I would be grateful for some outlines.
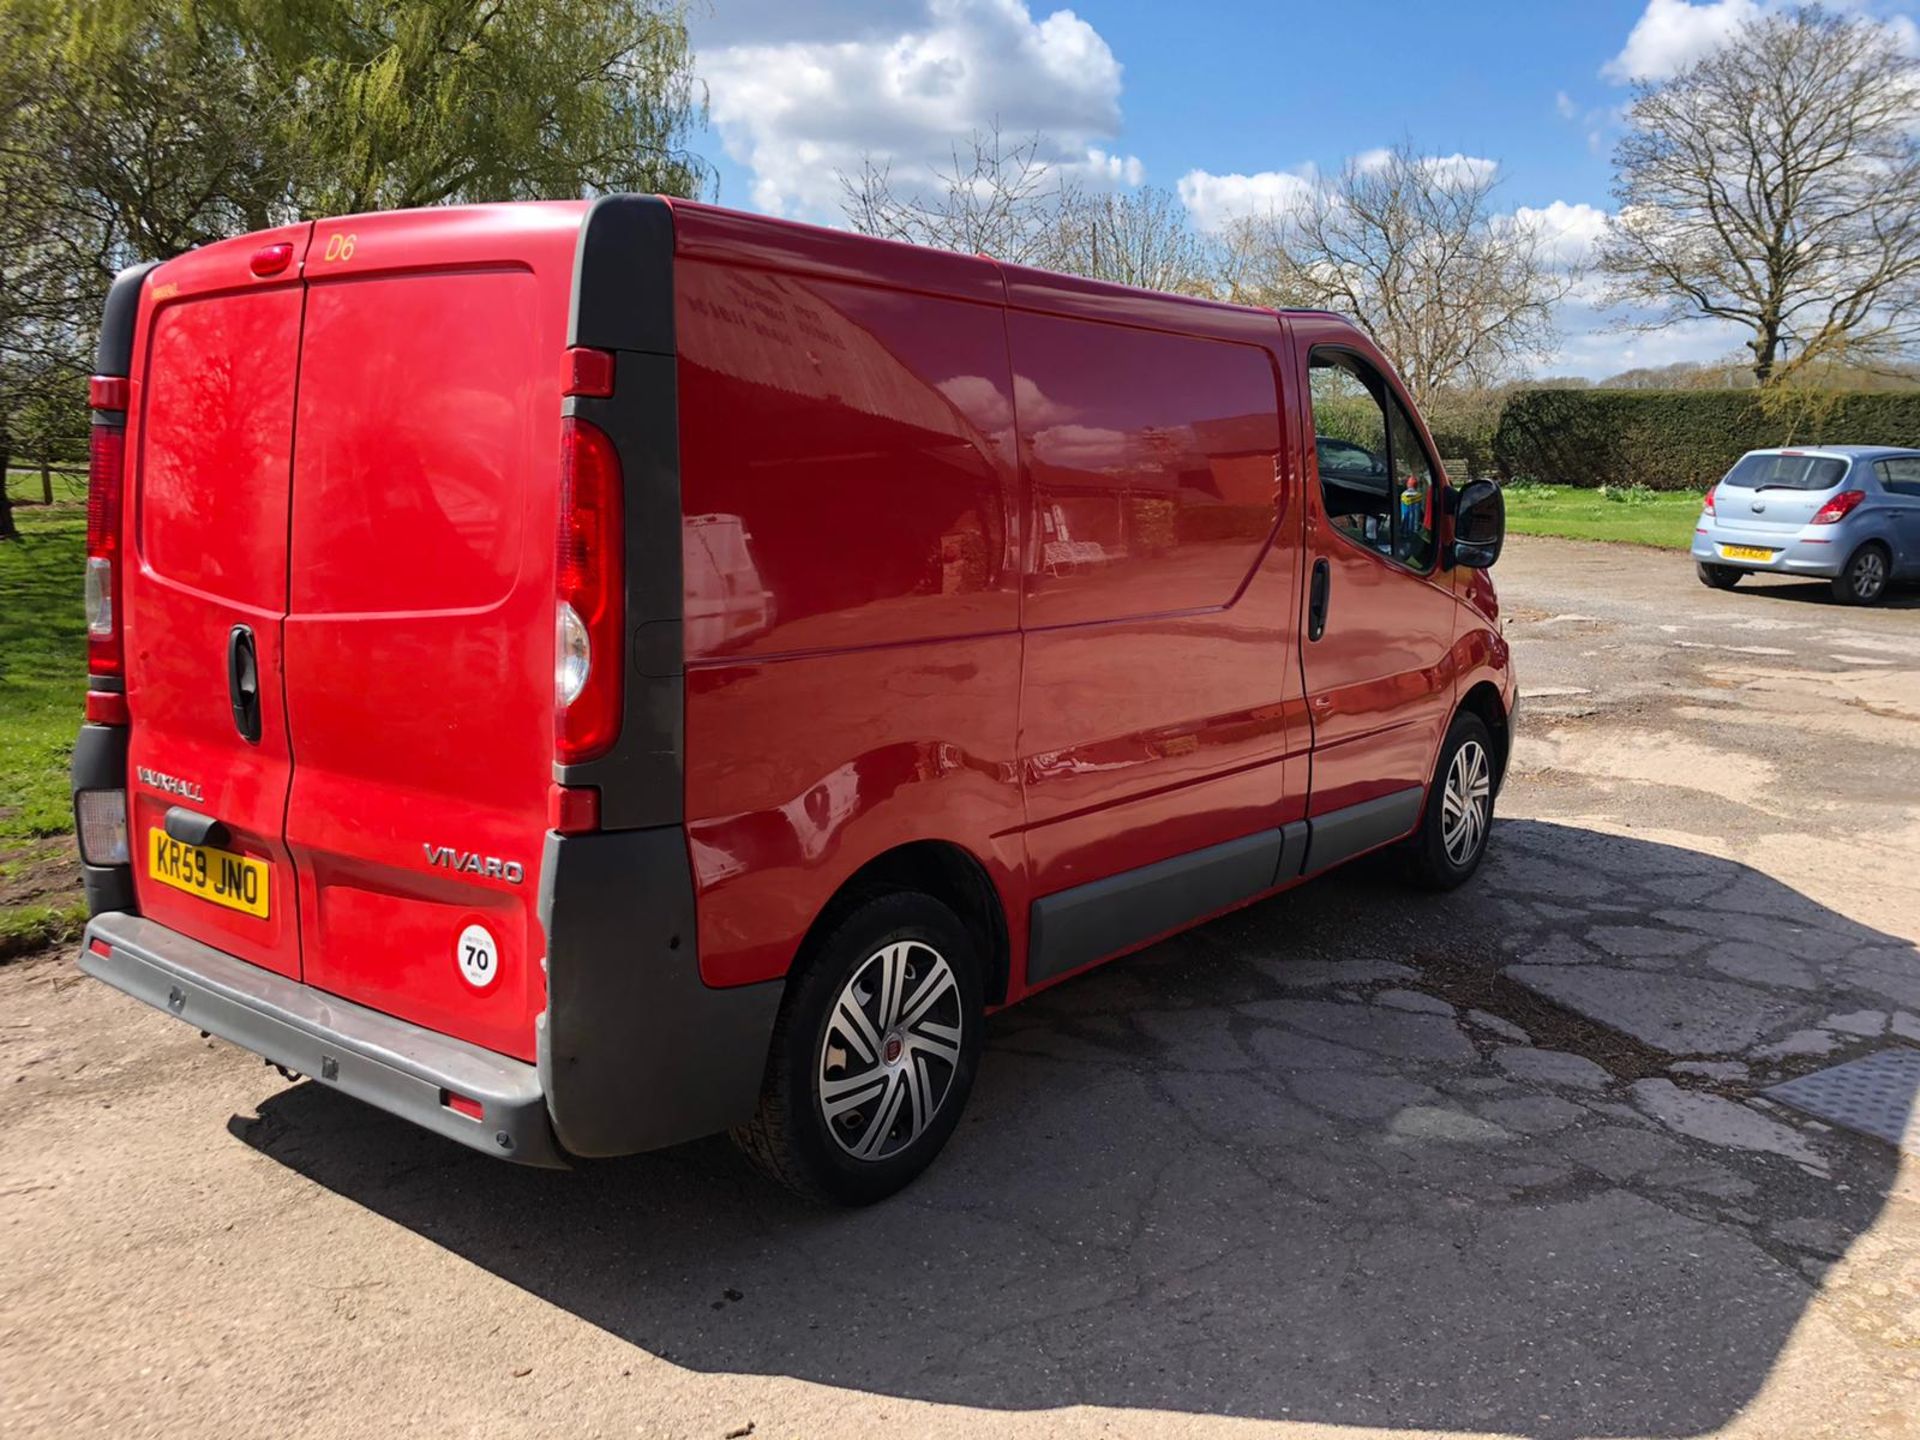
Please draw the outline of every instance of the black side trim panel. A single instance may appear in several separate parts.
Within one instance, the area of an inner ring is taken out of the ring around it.
[[[128,995],[279,1064],[477,1150],[521,1163],[552,1168],[566,1165],[555,1144],[533,1066],[345,1001],[240,960],[146,919],[109,912],[89,924],[79,968]],[[484,1118],[475,1121],[442,1103],[445,1089],[481,1103]],[[91,948],[98,941],[109,947],[105,956]]]
[[[615,351],[615,394],[608,398],[571,398],[564,411],[593,423],[609,435],[620,457],[625,488],[627,665],[621,737],[610,754],[586,764],[555,767],[555,778],[563,784],[599,787],[601,824],[609,830],[670,825],[683,819],[684,710],[680,467],[673,286],[673,222],[669,206],[657,197],[621,195],[596,200],[584,218],[576,255],[568,343]]]
[[[1027,981],[1034,984],[1108,956],[1274,888],[1289,852],[1297,859],[1305,842],[1305,823],[1296,822],[1134,869],[1036,900],[1031,911]]]
[[[82,724],[72,754],[70,772],[72,791],[128,788],[129,730],[123,726]],[[135,912],[136,908],[131,865],[98,866],[82,863],[83,888],[91,916],[111,911]]]
[[[673,827],[546,838],[538,913],[548,939],[548,1009],[538,1022],[538,1068],[555,1129],[567,1151],[584,1156],[610,1156],[648,1150],[712,1134],[749,1119],[758,1100],[773,1025],[785,985],[780,981],[730,988],[708,987],[699,974],[692,875],[684,830]]]
[[[1349,859],[1409,835],[1419,822],[1423,790],[1416,786],[1310,819],[1311,832],[1303,872],[1309,875],[1318,874]]]
[[[569,345],[670,355],[676,354],[671,270],[674,234],[671,206],[656,195],[618,194],[600,197],[588,208],[576,254],[569,325]]]
[[[145,279],[161,262],[147,261],[121,270],[113,281],[105,305],[98,339],[93,374],[127,377],[131,371],[133,336],[141,287]]]

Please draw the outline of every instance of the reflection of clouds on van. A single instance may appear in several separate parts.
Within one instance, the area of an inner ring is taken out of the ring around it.
[[[751,538],[740,515],[707,514],[687,517],[683,527],[684,582],[686,602],[687,643],[691,654],[712,653],[763,634],[773,625],[773,596],[763,581],[754,559]]]

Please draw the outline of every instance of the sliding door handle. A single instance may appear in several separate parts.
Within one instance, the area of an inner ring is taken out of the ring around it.
[[[1325,632],[1330,596],[1330,568],[1327,558],[1315,559],[1312,572],[1308,612],[1307,637],[1310,641],[1318,641]]]

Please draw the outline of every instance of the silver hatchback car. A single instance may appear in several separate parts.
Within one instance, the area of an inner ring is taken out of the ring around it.
[[[1858,446],[1749,451],[1707,495],[1690,550],[1703,584],[1729,590],[1748,572],[1799,575],[1829,580],[1835,597],[1844,603],[1869,604],[1879,601],[1894,578],[1920,578],[1920,450]]]

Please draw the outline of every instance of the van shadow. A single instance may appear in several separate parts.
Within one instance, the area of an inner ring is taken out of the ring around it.
[[[1666,1057],[1516,1003],[1512,1014],[1545,1044],[1588,1045],[1613,1077],[1549,1058],[1502,1031],[1500,965],[1577,945],[1643,952],[1673,979],[1697,973],[1758,918],[1810,967],[1807,985],[1771,996],[1764,1033],[1783,1034],[1873,984],[1920,976],[1911,944],[1860,925],[1747,868],[1684,850],[1554,824],[1504,821],[1482,877],[1450,897],[1417,896],[1366,864],[1121,961],[998,1016],[967,1119],[932,1172],[893,1201],[856,1213],[805,1208],[762,1180],[721,1140],[560,1174],[523,1170],[475,1155],[308,1082],[275,1096],[233,1131],[292,1170],[650,1353],[699,1371],[780,1375],[887,1396],[1023,1411],[1078,1404],[1426,1430],[1488,1430],[1544,1436],[1697,1434],[1725,1423],[1754,1398],[1832,1261],[1875,1220],[1895,1172],[1893,1152],[1836,1132],[1820,1140],[1830,1179],[1782,1157],[1715,1148],[1662,1129],[1631,1106],[1628,1084]]]

